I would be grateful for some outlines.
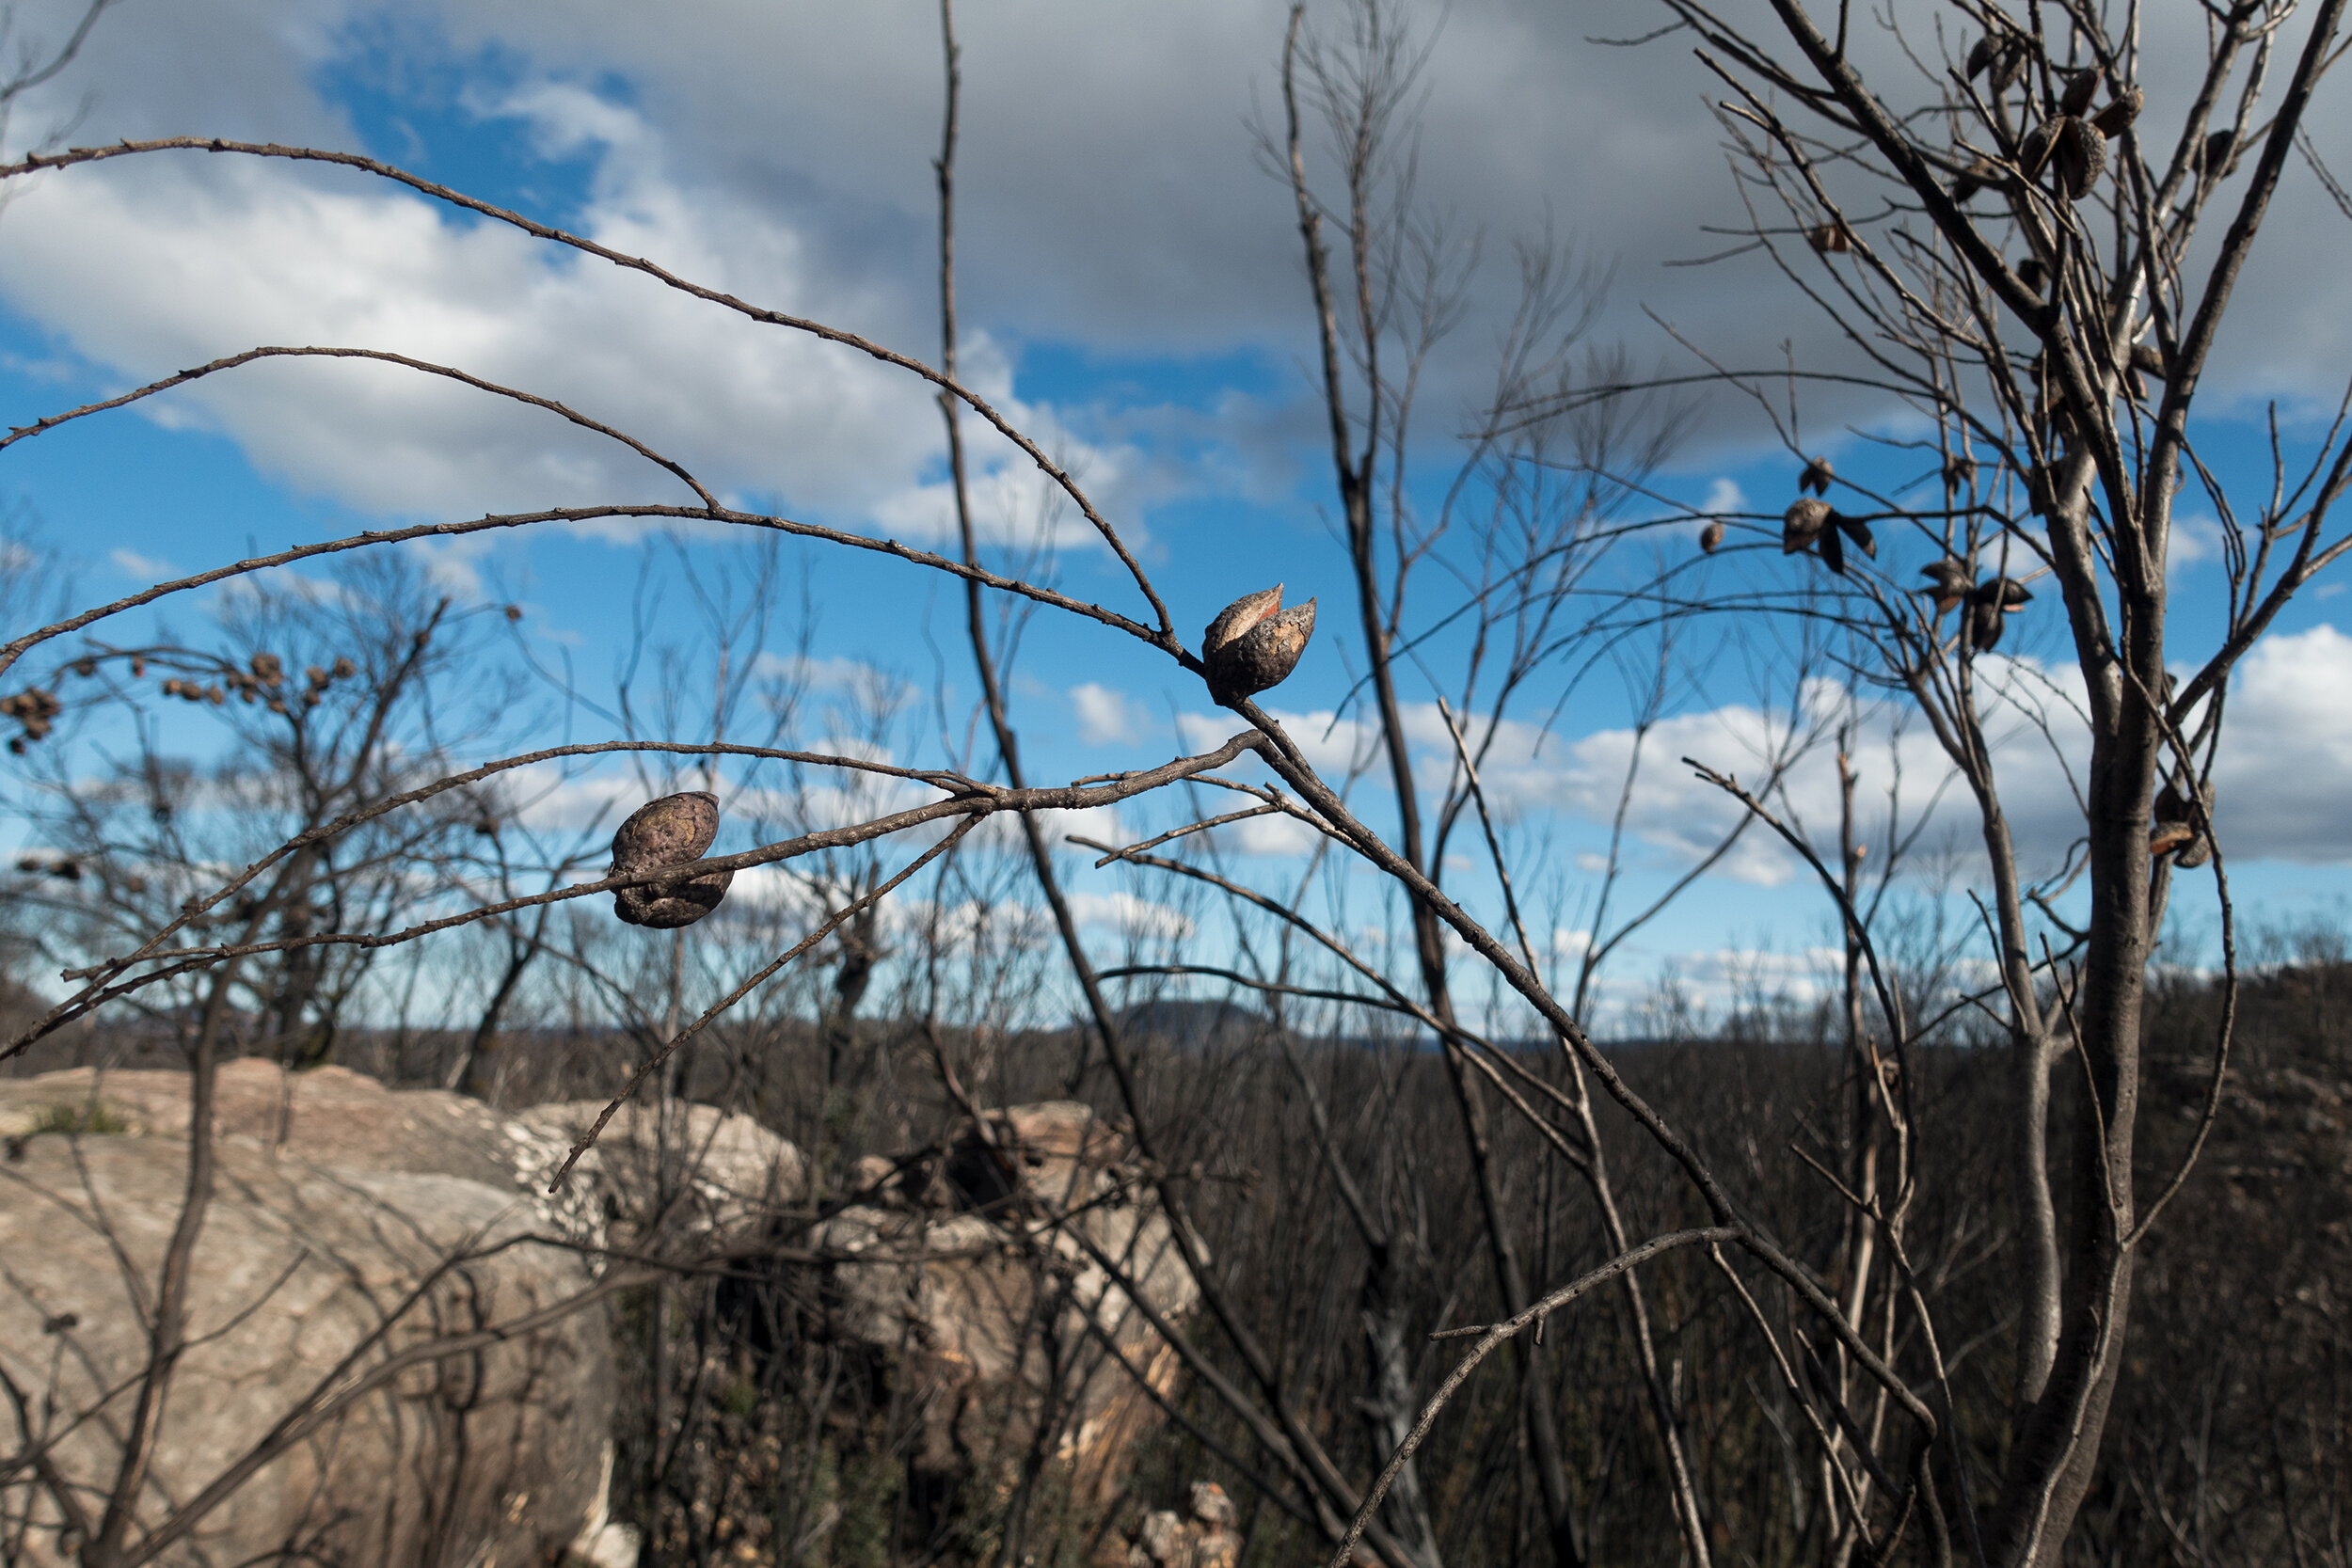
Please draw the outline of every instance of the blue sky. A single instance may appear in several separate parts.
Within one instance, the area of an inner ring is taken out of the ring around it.
[[[124,0],[71,70],[16,110],[9,145],[207,133],[358,149],[754,299],[935,356],[930,166],[938,127],[937,13],[926,6],[324,5]],[[1317,643],[1269,705],[1320,737],[1357,646],[1310,368],[1313,345],[1286,192],[1255,166],[1250,121],[1270,112],[1281,6],[1230,0],[1103,22],[1091,8],[1038,3],[966,16],[961,272],[966,377],[1068,464],[1136,545],[1189,639],[1228,598],[1278,580],[1323,601]],[[0,214],[0,400],[12,425],[256,343],[340,343],[412,352],[552,397],[645,436],[739,502],[853,531],[939,544],[946,517],[938,416],[914,379],[777,334],[351,173],[174,154],[40,177]],[[1421,192],[1486,258],[1424,390],[1416,494],[1434,505],[1510,296],[1512,240],[1546,228],[1614,278],[1591,341],[1624,343],[1638,364],[1687,365],[1645,309],[1739,365],[1836,352],[1833,338],[1754,260],[1678,270],[1737,210],[1687,51],[1596,52],[1570,8],[1491,0],[1450,7],[1425,79]],[[597,499],[682,500],[675,480],[549,420],[379,366],[265,365],[0,452],[0,493],[38,515],[83,604],[246,553],[397,523]],[[2258,922],[2337,911],[2348,893],[2352,651],[2331,583],[2294,608],[2245,675],[2220,811],[2241,899]],[[2304,436],[2346,356],[2346,283],[2310,259],[2344,221],[2296,170],[2210,388],[2206,455],[2235,484],[2263,487],[2261,406],[2275,396]],[[1099,627],[1043,613],[1025,632],[1013,689],[1032,770],[1044,781],[1150,763],[1229,722],[1181,671]],[[1563,927],[1577,928],[1628,750],[1626,681],[1605,673],[1501,749],[1498,774]],[[446,545],[418,557],[463,602],[520,602],[531,645],[604,679],[643,558],[636,531],[614,526]],[[818,548],[787,553],[827,680],[864,663],[968,707],[958,594],[907,566]],[[1618,960],[1625,997],[1670,969],[1712,997],[1748,954],[1800,971],[1831,926],[1785,857],[1757,844],[1736,854]],[[1748,772],[1756,672],[1726,654],[1677,686],[1630,820],[1631,904],[1670,879],[1732,818],[1675,765],[1682,751]],[[1779,511],[1795,466],[1732,401],[1708,404],[1657,484],[1676,501]],[[1124,573],[1045,499],[1016,453],[975,436],[984,521],[999,552],[1052,529],[1062,588],[1133,611]],[[2177,647],[2188,657],[2211,636],[2222,576],[2211,539],[2190,525],[2176,555]],[[1806,409],[1807,444],[1867,481],[1889,469],[1847,426],[1888,429],[1891,410],[1851,396]],[[2064,846],[2064,779],[2021,749],[2012,811],[2045,861]],[[1714,581],[1792,583],[1812,567],[1768,552],[1727,558]],[[2054,658],[2061,629],[2045,600],[2005,652]],[[1232,850],[1276,886],[1295,874],[1280,846],[1233,840]],[[1801,768],[1792,800],[1822,825],[1827,755]],[[62,32],[65,8],[28,6],[16,24],[27,40]],[[1688,555],[1695,529],[1677,525],[1628,555]],[[1916,732],[1902,743],[1911,789],[1933,787]],[[2316,125],[2322,148],[2352,153],[2333,108]],[[1645,31],[1646,13],[1627,0],[1601,8]],[[1438,638],[1431,666],[1460,657],[1459,637]]]

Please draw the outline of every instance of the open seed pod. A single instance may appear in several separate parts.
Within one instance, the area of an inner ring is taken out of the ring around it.
[[[2211,858],[2212,845],[2209,836],[2200,829],[2178,785],[2168,782],[2153,802],[2150,850],[2152,857],[2172,852],[2176,868],[2196,869]],[[2210,823],[2214,801],[2212,786],[2208,782],[2198,788],[2206,821]]]
[[[2027,132],[2019,144],[2017,164],[2027,180],[2038,180],[2057,147],[2058,119],[2051,119],[2042,121]]]
[[[667,865],[691,863],[703,856],[715,839],[720,822],[718,800],[707,791],[689,791],[663,797],[642,807],[623,823],[612,840],[613,859],[611,875],[642,872]],[[698,922],[719,905],[732,881],[733,871],[720,871],[691,879],[615,889],[615,912],[624,923],[660,929],[675,928]]]
[[[2100,77],[2096,69],[2087,69],[2068,74],[2059,103],[2060,110],[2064,115],[2079,117],[2088,106],[2099,85]]]
[[[1243,596],[1222,610],[1204,632],[1203,660],[1212,699],[1227,705],[1278,685],[1295,670],[1315,626],[1315,599],[1287,610],[1280,609],[1281,583],[1270,589]]]
[[[1932,599],[1936,615],[1940,617],[1964,601],[1974,586],[1972,570],[1964,561],[1952,557],[1945,557],[1921,569],[1920,575],[1930,578],[1931,587],[1915,591]]]
[[[1965,613],[1965,626],[1969,643],[1978,652],[1991,651],[1998,642],[2005,628],[2005,614],[1997,603],[1979,600],[1971,604]]]
[[[1784,515],[1783,549],[1785,554],[1793,554],[1811,547],[1831,517],[1832,512],[1827,503],[1807,496],[1793,502]]]
[[[1996,98],[2006,93],[2024,73],[2029,62],[2029,51],[2024,40],[2012,38],[2006,40],[1996,52],[1990,68],[1989,85],[1992,95]]]
[[[2058,189],[2067,199],[2078,201],[2087,196],[2103,171],[2106,160],[2106,138],[2085,120],[2067,115],[2056,122],[2053,161]]]
[[[2132,85],[2103,108],[2091,119],[2092,125],[2107,138],[2116,137],[2137,119],[2144,101],[2143,89]]]

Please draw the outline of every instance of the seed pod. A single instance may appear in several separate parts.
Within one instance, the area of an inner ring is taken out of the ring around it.
[[[1279,609],[1283,584],[1279,583],[1270,589],[1244,595],[1228,606],[1210,623],[1203,634],[1204,654],[1215,651]]]
[[[1993,35],[1987,34],[1977,40],[1968,53],[1965,62],[1965,78],[1973,79],[1983,72],[1994,61],[2000,46]]]
[[[2015,269],[2016,275],[2023,285],[2037,296],[2043,295],[2048,277],[2047,269],[2038,258],[2028,257],[2018,263]]]
[[[2023,584],[2005,577],[1995,577],[1977,585],[1970,596],[1975,602],[1994,606],[2006,611],[2014,610],[2030,601],[2032,596]]]
[[[1876,549],[1873,532],[1866,521],[1833,512],[1831,522],[1868,557],[1875,560]]]
[[[250,664],[252,676],[263,686],[274,688],[281,684],[284,677],[283,663],[276,655],[260,651],[251,657]]]
[[[519,622],[523,617],[523,610],[519,605],[508,604],[503,609],[504,617],[510,624]]]
[[[1791,504],[1784,515],[1783,549],[1785,554],[1798,553],[1813,546],[1832,515],[1831,508],[1819,499],[1802,498]]]
[[[638,809],[616,830],[612,847],[616,871],[632,872],[700,859],[715,839],[721,818],[717,797],[702,790],[667,795]]]
[[[1979,584],[1970,592],[1966,624],[1971,643],[1978,651],[1989,651],[1996,645],[2004,631],[2007,617],[2031,599],[2032,595],[2022,584],[2004,577],[1994,577]]]
[[[2058,189],[2068,200],[2078,201],[2088,195],[2103,171],[2106,160],[2106,139],[2085,121],[2068,115],[2057,121],[2054,159]]]
[[[1282,585],[1279,583],[1271,589],[1242,596],[1221,611],[1204,631],[1203,660],[1212,699],[1225,706],[1280,684],[1295,669],[1315,626],[1315,599],[1284,610],[1280,607]]]
[[[1970,606],[1964,620],[1970,643],[1977,651],[1989,651],[1997,644],[2005,627],[2005,617],[2000,607],[1994,604],[1979,602]]]
[[[2143,341],[2134,345],[2131,354],[2131,363],[2134,369],[2161,379],[2168,379],[2166,360],[2160,346],[2153,342]]]
[[[1826,496],[1834,480],[1834,470],[1829,459],[1818,456],[1809,460],[1800,478],[1799,486],[1801,491]]]
[[[732,871],[723,871],[679,882],[652,884],[615,890],[615,913],[624,923],[654,929],[675,929],[697,923],[720,905],[732,880]]]
[[[2142,89],[2135,85],[2127,87],[2093,117],[2091,123],[2105,136],[2110,139],[2120,135],[2137,118],[2144,101]]]
[[[2096,90],[2100,78],[2096,69],[2087,69],[2070,75],[2061,95],[2059,105],[2061,114],[2078,118],[2088,106]]]
[[[1699,537],[1699,544],[1703,552],[1712,554],[1719,548],[1725,535],[1726,526],[1720,518],[1708,523],[1703,530]]]
[[[2028,61],[2028,52],[2023,40],[2011,39],[2003,44],[1992,64],[1989,85],[1992,95],[1997,98],[2008,91],[2023,73]]]
[[[1978,472],[1978,465],[1973,458],[1963,454],[1958,454],[1949,459],[1944,467],[1943,476],[1947,483],[1955,486],[1963,486],[1973,483]]]
[[[1840,529],[1836,524],[1837,515],[1833,511],[1830,515],[1830,523],[1820,531],[1816,542],[1818,553],[1825,565],[1834,573],[1842,577],[1846,567],[1843,539]]]
[[[1933,586],[1917,592],[1933,599],[1937,616],[1953,610],[1965,599],[1973,586],[1972,574],[1966,562],[1957,558],[1946,557],[1921,569],[1921,575],[1929,578]]]
[[[2205,863],[2211,857],[2212,845],[2208,834],[2201,831],[2183,794],[2173,783],[2168,782],[2153,802],[2150,851],[2153,857],[2172,851],[2176,867],[2194,869]],[[2210,825],[2215,797],[2209,781],[2199,787],[2198,796],[2204,812],[2203,821]]]
[[[2019,146],[2017,160],[2020,169],[2028,180],[2039,179],[2056,148],[2059,118],[2054,118],[2041,122],[2024,137]]]
[[[721,818],[717,799],[706,791],[672,794],[644,805],[628,818],[613,836],[612,876],[649,870],[661,866],[690,863],[701,858],[715,839]],[[624,923],[659,929],[675,928],[696,923],[719,905],[732,881],[733,871],[720,871],[691,879],[614,889],[615,912]]]
[[[1808,243],[1817,253],[1827,254],[1850,253],[1854,247],[1853,235],[1843,224],[1823,224],[1809,230],[1806,236]]]

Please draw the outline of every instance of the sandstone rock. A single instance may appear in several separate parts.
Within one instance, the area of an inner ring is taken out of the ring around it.
[[[605,1101],[560,1101],[502,1115],[472,1097],[438,1089],[394,1090],[365,1075],[333,1065],[293,1073],[265,1059],[241,1057],[219,1067],[215,1091],[216,1133],[307,1163],[371,1170],[450,1174],[525,1197],[536,1221],[593,1247],[606,1244],[609,1224],[617,1221],[632,1243],[658,1227],[665,1243],[738,1230],[806,1192],[800,1151],[750,1117],[702,1104],[673,1105],[665,1132],[654,1107],[630,1103],[620,1110],[561,1191],[546,1191],[578,1136],[592,1126]],[[188,1111],[188,1074],[171,1070],[97,1070],[85,1068],[0,1082],[0,1139],[40,1131],[90,1130],[184,1139]]]
[[[1123,1160],[1128,1140],[1085,1105],[1065,1101],[988,1113],[995,1148],[969,1132],[947,1153],[939,1180],[917,1190],[931,1212],[862,1205],[844,1210],[810,1232],[814,1247],[878,1259],[837,1262],[831,1271],[834,1332],[898,1354],[930,1414],[916,1466],[936,1474],[965,1470],[977,1455],[1019,1450],[1054,1392],[1060,1422],[1054,1443],[1080,1497],[1105,1504],[1119,1489],[1136,1437],[1159,1417],[1130,1366],[1164,1393],[1173,1385],[1179,1361],[1098,1252],[1167,1323],[1182,1323],[1198,1301],[1167,1218]]]
[[[202,1234],[192,1289],[196,1333],[235,1323],[189,1358],[172,1394],[146,1524],[199,1490],[291,1408],[448,1253],[540,1233],[581,1245],[506,1245],[439,1282],[372,1355],[540,1309],[589,1287],[612,1230],[627,1244],[733,1232],[803,1194],[800,1153],[748,1117],[702,1105],[674,1106],[665,1127],[650,1108],[625,1106],[559,1194],[548,1182],[603,1102],[563,1102],[505,1116],[467,1096],[437,1090],[398,1091],[337,1066],[291,1074],[262,1059],[223,1063],[215,1081],[215,1132],[223,1176]],[[545,1330],[452,1363],[414,1366],[272,1465],[221,1507],[171,1561],[275,1560],[289,1541],[319,1560],[379,1563],[543,1564],[568,1543],[575,1561],[635,1561],[635,1533],[604,1514],[615,1368],[601,1304]],[[0,1082],[0,1175],[27,1195],[0,1224],[0,1366],[70,1417],[145,1366],[145,1337],[102,1227],[120,1230],[131,1274],[151,1291],[184,1186],[189,1078],[184,1072],[83,1069]],[[114,1438],[91,1422],[59,1454],[65,1479],[100,1486],[112,1475]],[[57,1561],[54,1506],[36,1530],[31,1562]]]
[[[1186,1515],[1164,1509],[1148,1513],[1127,1556],[1128,1568],[1233,1568],[1238,1560],[1241,1542],[1234,1526],[1237,1516],[1233,1504],[1221,1486],[1214,1482],[1195,1482],[1191,1488],[1190,1506]]]
[[[657,1107],[629,1102],[614,1115],[581,1166],[602,1200],[605,1215],[635,1238],[657,1232],[671,1245],[689,1236],[738,1235],[806,1194],[805,1165],[798,1148],[748,1116],[704,1104],[674,1104],[665,1122]],[[566,1149],[593,1125],[608,1101],[578,1101],[543,1104],[517,1113],[523,1126]]]
[[[159,1525],[321,1389],[436,1338],[506,1323],[577,1299],[593,1280],[574,1250],[516,1240],[542,1228],[513,1185],[429,1171],[395,1173],[289,1159],[246,1137],[219,1147],[217,1188],[194,1257],[190,1347],[172,1382],[135,1537]],[[602,1311],[592,1305],[527,1334],[410,1366],[343,1404],[203,1517],[159,1560],[173,1564],[303,1560],[366,1568],[548,1562],[599,1514],[610,1460],[614,1367]],[[26,1396],[28,1418],[48,1426],[57,1481],[91,1507],[116,1471],[122,1422],[149,1350],[135,1291],[151,1292],[183,1200],[185,1147],[169,1138],[19,1133],[0,1169],[9,1199],[0,1207],[0,1363]],[[22,1562],[71,1561],[54,1494],[19,1473],[9,1513],[30,1518]],[[126,1098],[167,1125],[167,1092]],[[71,1420],[104,1406],[105,1419]]]
[[[304,1163],[366,1170],[453,1176],[527,1198],[534,1221],[596,1245],[602,1241],[603,1215],[585,1182],[549,1197],[547,1182],[569,1148],[569,1137],[499,1113],[471,1097],[439,1090],[393,1090],[362,1074],[333,1065],[291,1074],[270,1060],[243,1057],[219,1066],[215,1090],[216,1135]],[[177,1070],[109,1070],[84,1068],[0,1082],[0,1138],[44,1129],[115,1132],[183,1140],[187,1129],[189,1075]]]

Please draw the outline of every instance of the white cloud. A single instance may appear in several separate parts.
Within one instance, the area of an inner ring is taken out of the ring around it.
[[[1105,895],[1079,892],[1068,895],[1073,917],[1083,926],[1107,927],[1127,937],[1140,939],[1179,940],[1192,936],[1196,926],[1191,918],[1171,908],[1123,892]]]
[[[885,695],[904,695],[906,683],[867,661],[839,655],[781,654],[771,651],[759,653],[754,666],[755,676],[812,691],[859,693],[868,691]]]
[[[421,539],[409,541],[405,548],[423,561],[426,578],[436,587],[463,600],[480,600],[485,594],[485,584],[477,564],[495,546],[489,535],[475,535],[442,541]]]
[[[1136,741],[1139,733],[1138,717],[1132,700],[1120,691],[1091,681],[1074,687],[1068,692],[1080,727],[1080,740],[1091,744]]]
[[[173,579],[182,575],[168,563],[127,548],[116,548],[109,551],[108,560],[126,577],[150,583]]]
[[[324,344],[395,351],[562,402],[683,462],[725,499],[780,497],[787,511],[928,542],[952,531],[949,493],[928,474],[944,448],[940,419],[925,383],[856,352],[771,326],[494,223],[468,221],[388,185],[257,161],[79,169],[21,193],[0,259],[0,293],[124,385],[260,344]],[[687,487],[619,443],[567,425],[559,417],[399,367],[361,361],[274,360],[213,377],[138,407],[165,426],[220,430],[276,478],[376,515],[445,515],[631,501],[691,503]],[[669,166],[665,142],[632,111],[545,83],[512,101],[560,148],[593,140],[602,160],[582,230],[593,239],[763,304],[922,343],[914,304],[888,286],[829,267],[787,217],[737,204]],[[977,517],[989,538],[1081,544],[1094,535],[1054,506],[1043,476],[1007,443],[969,418]],[[965,349],[964,379],[1113,497],[1128,461],[1060,432],[1053,412],[1014,395],[1009,361],[983,337]]]
[[[293,8],[246,0],[117,10],[71,71],[29,96],[15,121],[21,135],[62,123],[95,91],[79,140],[190,131],[311,144],[359,141],[349,117],[315,87],[356,64],[393,79],[458,80],[457,106],[524,119],[538,149],[707,182],[706,212],[758,213],[800,238],[792,266],[748,266],[738,280],[773,303],[799,276],[881,280],[850,323],[923,343],[939,84],[936,24],[922,8],[732,0],[679,8],[602,0],[516,0],[498,6],[341,0]],[[1265,111],[1284,16],[1273,0],[1213,0],[1134,10],[1104,29],[1087,7],[1050,1],[966,18],[962,247],[969,315],[1021,334],[1122,351],[1185,355],[1299,344],[1304,330],[1286,193],[1251,165],[1248,119]],[[1700,98],[1720,86],[1670,37],[1634,50],[1594,47],[1589,9],[1535,0],[1405,0],[1394,9],[1435,43],[1416,150],[1424,191],[1441,194],[1461,232],[1516,235],[1544,210],[1574,214],[1586,243],[1616,270],[1620,304],[1642,304],[1729,364],[1820,363],[1838,339],[1761,256],[1672,270],[1660,263],[1720,246],[1703,227],[1738,219],[1739,195]],[[2334,387],[2352,320],[2332,242],[2341,219],[2311,179],[2289,178],[2233,314],[2252,327],[2223,367],[2232,379]],[[2190,98],[2202,41],[2195,8],[2158,8],[2146,18],[2147,135],[2161,151]],[[1900,104],[1935,97],[1883,33],[1855,40],[1856,58]],[[1757,417],[1724,399],[1707,438],[1739,444],[1760,434]],[[24,28],[55,39],[72,22],[64,0],[27,0]],[[2311,127],[2322,147],[2340,142],[2352,104],[2323,94]],[[433,150],[397,130],[375,150],[396,158]],[[1672,352],[1654,327],[1628,324],[1639,351]],[[626,103],[581,86],[616,77],[626,82]],[[1473,309],[1507,312],[1509,289],[1497,287]],[[1458,335],[1484,358],[1483,321]],[[1817,400],[1808,422],[1843,417]],[[2297,18],[2280,46],[2300,48]]]
[[[2224,537],[2221,525],[2210,516],[2175,516],[2169,540],[2167,562],[2169,577],[2176,576],[2185,568],[2219,558],[2223,552]]]
[[[2274,635],[2256,647],[2244,663],[2226,710],[2224,739],[2215,768],[2217,832],[2226,856],[2336,863],[2352,860],[2352,794],[2344,785],[2352,775],[2352,705],[2344,698],[2352,689],[2352,639],[2329,625],[2320,625],[2299,633]]]

